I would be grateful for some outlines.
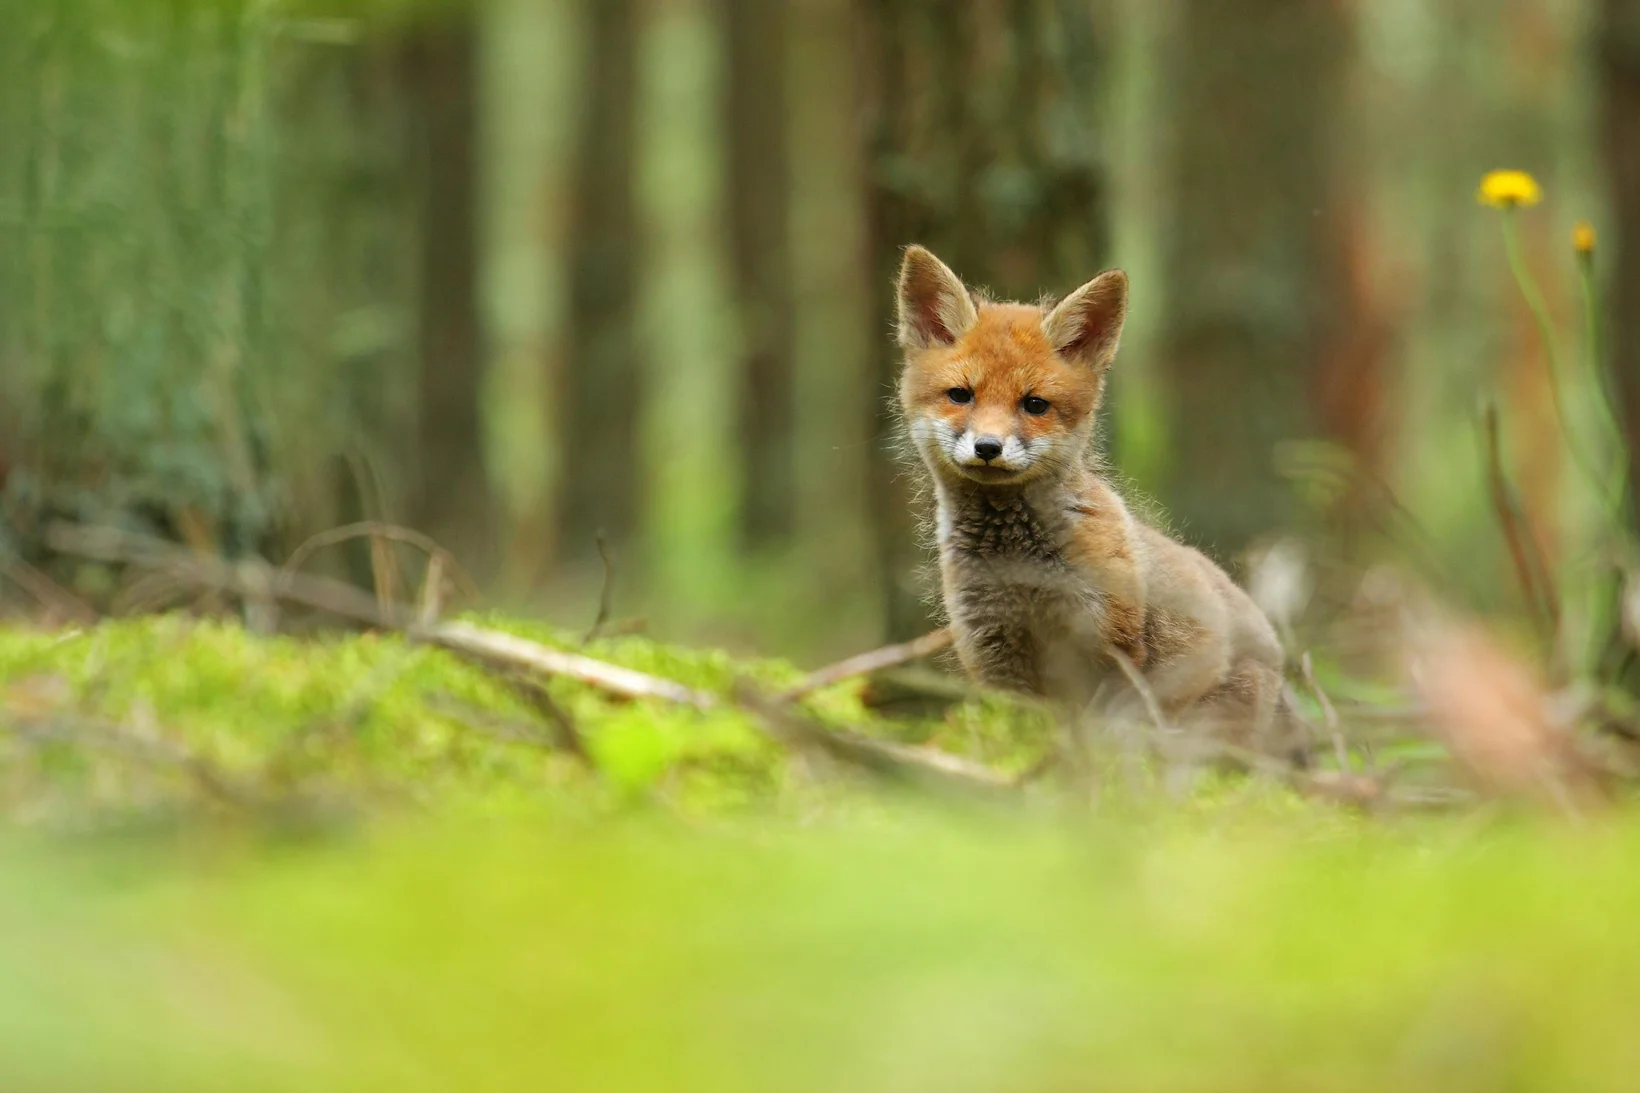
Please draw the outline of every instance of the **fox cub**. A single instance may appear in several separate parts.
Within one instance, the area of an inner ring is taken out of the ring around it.
[[[931,476],[937,502],[936,529],[944,602],[960,660],[968,673],[984,684],[1078,702],[1093,699],[1104,682],[1136,701],[1109,650],[1122,653],[1140,670],[1168,720],[1211,720],[1247,746],[1288,750],[1294,725],[1285,697],[1282,650],[1271,625],[1251,599],[1206,557],[1136,519],[1102,472],[1092,447],[1096,413],[1124,323],[1128,286],[1124,272],[1106,271],[1051,308],[993,301],[971,290],[929,250],[913,245],[906,251],[898,282],[898,339],[906,357],[898,394],[909,436]]]

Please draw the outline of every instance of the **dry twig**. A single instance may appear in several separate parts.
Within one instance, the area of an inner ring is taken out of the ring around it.
[[[1307,650],[1300,659],[1301,670],[1306,683],[1318,701],[1334,748],[1340,774],[1349,775],[1351,768],[1351,764],[1348,749],[1340,728],[1339,718],[1335,708],[1315,677],[1311,655]]]
[[[603,567],[603,579],[596,618],[581,642],[583,646],[589,644],[603,633],[611,615],[616,568],[609,551],[604,533],[600,530],[596,536],[596,545]]]
[[[742,682],[735,688],[735,703],[753,713],[775,738],[790,747],[816,750],[890,781],[948,790],[954,789],[970,795],[977,792],[989,795],[1014,790],[1014,782],[985,766],[950,753],[933,749],[903,745],[825,728],[805,718],[791,702],[765,697],[755,688]]]
[[[283,573],[292,574],[300,571],[311,556],[319,550],[361,537],[369,537],[372,541],[373,563],[384,542],[401,542],[419,549],[428,556],[430,567],[436,559],[441,570],[452,577],[463,595],[470,600],[476,600],[478,595],[476,584],[459,564],[452,553],[428,536],[413,529],[377,521],[362,521],[321,532],[311,537],[296,548],[282,568]]]
[[[950,647],[952,638],[949,628],[941,628],[908,642],[888,646],[853,656],[817,670],[783,693],[780,697],[789,701],[854,677],[871,673],[931,656]]]

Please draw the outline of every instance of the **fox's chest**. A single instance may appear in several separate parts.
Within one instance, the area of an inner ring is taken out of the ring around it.
[[[1074,527],[1072,514],[1035,509],[1024,503],[989,503],[941,511],[939,530],[944,598],[960,657],[971,675],[988,684],[1042,694],[1081,695],[1093,678],[1106,612],[1105,598],[1086,573],[1068,561]]]
[[[1065,560],[1072,530],[1068,518],[1058,513],[1044,513],[1019,500],[988,502],[942,513],[940,532],[941,558],[947,606],[958,625],[1001,624],[1037,631],[1065,632],[1098,601],[1098,596],[1086,579]]]

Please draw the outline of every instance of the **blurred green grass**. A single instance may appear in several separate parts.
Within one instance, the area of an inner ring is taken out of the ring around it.
[[[1481,834],[1429,820],[1398,831],[1300,815],[1227,828],[1198,822],[985,825],[898,813],[802,830],[786,822],[703,834],[648,820],[594,827],[560,818],[422,821],[306,846],[202,838],[134,853],[131,844],[12,852],[1,885],[0,1052],[14,1088],[41,1090],[335,1089],[770,1090],[1617,1090],[1633,1088],[1640,947],[1629,924],[1640,893],[1640,828],[1577,832],[1520,826]]]
[[[551,688],[589,742],[598,774],[531,736],[539,717],[496,677],[447,655],[377,635],[259,638],[233,626],[174,618],[115,621],[82,632],[0,631],[0,800],[11,819],[0,852],[0,1088],[36,1091],[427,1090],[1617,1090],[1631,1088],[1640,1058],[1640,944],[1629,924],[1640,894],[1640,824],[1630,817],[1579,827],[1474,815],[1362,818],[1255,783],[1214,780],[1181,801],[1110,785],[1094,809],[1045,792],[1010,810],[953,809],[818,775],[775,748],[741,716],[617,702],[564,681]],[[813,714],[826,723],[963,749],[1006,768],[1041,752],[1041,726],[1015,711],[981,702],[920,723],[877,721],[845,685],[814,697]],[[291,814],[203,803],[185,767],[150,769],[83,726],[180,748],[264,797],[325,797],[348,804],[341,823],[283,823]],[[597,643],[596,654],[722,694],[744,675],[774,688],[799,678],[794,667],[626,639]],[[545,628],[484,619],[559,646],[574,642]],[[65,730],[44,745],[21,731],[46,722]]]

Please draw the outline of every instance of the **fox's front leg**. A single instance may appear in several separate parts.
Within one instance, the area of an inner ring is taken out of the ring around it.
[[[955,647],[965,672],[973,679],[985,686],[1028,694],[1041,694],[1043,689],[1040,653],[1035,636],[1024,626],[991,623],[968,627],[959,623],[954,626]]]
[[[1075,570],[1100,596],[1095,610],[1098,647],[1113,649],[1123,654],[1137,667],[1143,667],[1149,658],[1149,649],[1145,640],[1146,592],[1143,574],[1135,554],[1133,542],[1124,524],[1107,520],[1087,521],[1079,527],[1073,541],[1075,550],[1073,561]],[[1085,508],[1082,514],[1091,515],[1093,511]]]

